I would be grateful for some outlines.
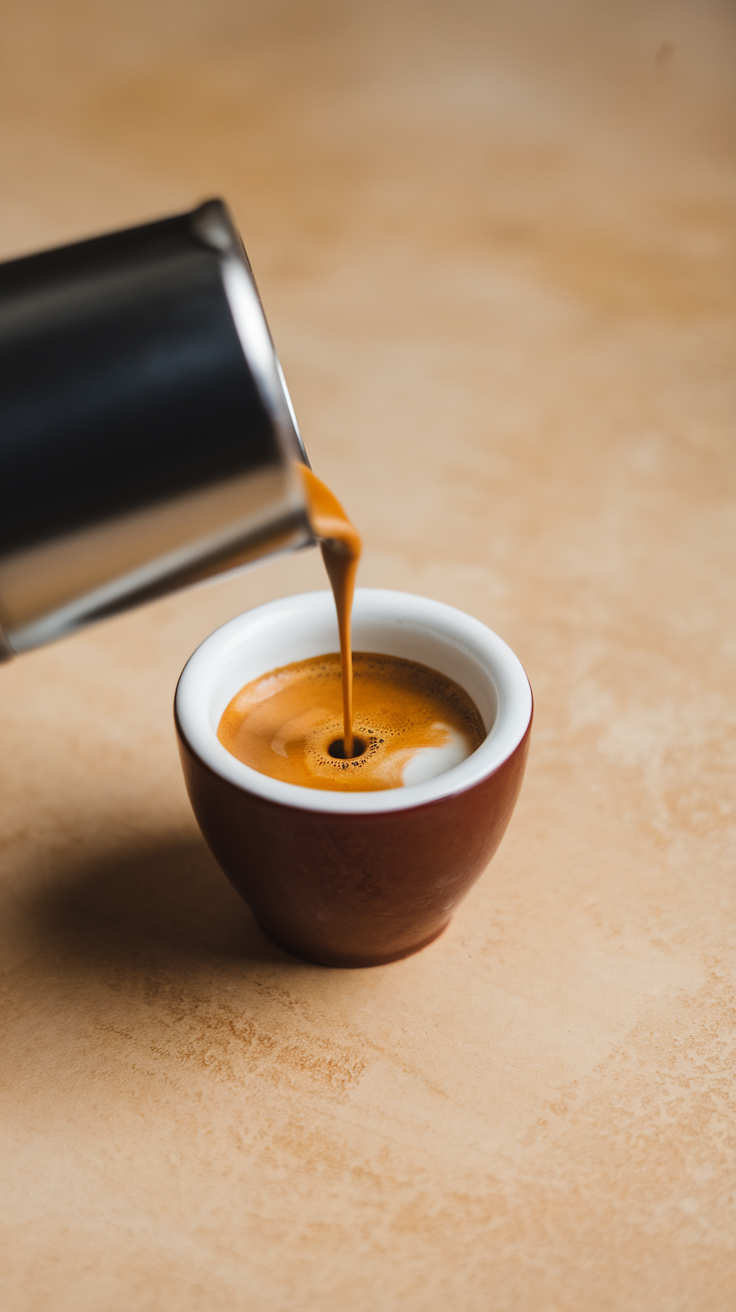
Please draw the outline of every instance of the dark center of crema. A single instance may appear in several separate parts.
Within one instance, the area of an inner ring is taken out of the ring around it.
[[[354,734],[352,742],[353,746],[352,756],[348,759],[345,749],[345,742],[344,738],[338,738],[328,746],[328,753],[332,758],[337,760],[354,759],[361,756],[365,753],[367,746],[365,741]]]

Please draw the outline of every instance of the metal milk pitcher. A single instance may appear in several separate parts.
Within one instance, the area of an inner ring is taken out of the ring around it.
[[[307,458],[246,253],[225,203],[213,199],[192,212],[0,264],[0,659],[35,648],[101,618],[186,585],[313,543],[295,462]]]

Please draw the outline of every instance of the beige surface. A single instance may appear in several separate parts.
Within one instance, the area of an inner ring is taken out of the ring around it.
[[[2,1287],[5,1309],[368,1312],[724,1311],[736,1306],[734,1089],[736,522],[733,427],[733,10],[725,2],[417,3],[40,3],[4,0],[0,49],[0,252],[7,255],[182,207],[212,192],[230,198],[246,238],[314,465],[336,488],[366,534],[365,583],[418,591],[460,605],[498,629],[524,660],[537,696],[536,730],[525,791],[502,850],[443,940],[413,960],[364,973],[321,970],[290,961],[263,940],[199,840],[180,778],[169,711],[176,677],[189,652],[216,625],[250,604],[323,584],[316,553],[139,612],[0,670],[3,1018]]]

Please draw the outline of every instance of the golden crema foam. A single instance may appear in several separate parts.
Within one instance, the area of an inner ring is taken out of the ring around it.
[[[449,770],[474,752],[486,737],[483,722],[472,700],[456,682],[420,663],[381,654],[353,652],[355,756],[344,759],[343,687],[339,654],[328,654],[278,668],[248,683],[234,696],[223,713],[218,729],[218,740],[237,758],[257,771],[286,782],[319,789],[350,791],[377,791],[418,783]]]

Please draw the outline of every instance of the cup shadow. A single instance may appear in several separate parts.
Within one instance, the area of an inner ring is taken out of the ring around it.
[[[125,850],[100,851],[77,864],[59,863],[53,883],[36,893],[32,910],[35,926],[45,944],[56,954],[73,958],[76,964],[108,976],[112,970],[120,977],[145,967],[180,971],[188,965],[197,970],[230,962],[244,966],[272,963],[297,972],[305,967],[266,939],[246,905],[228,882],[201,838],[181,835],[152,839]]]

